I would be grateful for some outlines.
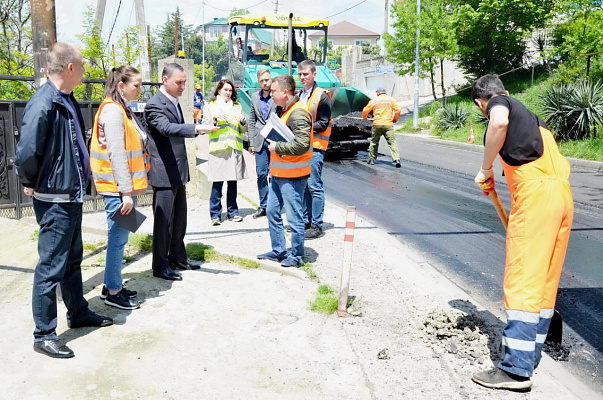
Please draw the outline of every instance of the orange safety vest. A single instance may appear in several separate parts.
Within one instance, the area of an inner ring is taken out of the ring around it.
[[[326,92],[330,99],[331,97],[331,93],[323,88],[316,87],[313,91],[311,96],[308,100],[307,105],[307,109],[310,113],[312,117],[313,121],[315,121],[317,116],[317,110],[318,106],[322,93]],[[326,152],[328,145],[331,132],[331,125],[332,121],[330,118],[328,128],[323,132],[319,133],[315,132],[313,134],[312,144],[313,148],[322,150]]]
[[[106,147],[102,147],[100,143],[99,136],[98,121],[103,107],[107,104],[111,103],[120,105],[107,97],[101,104],[95,118],[90,148],[90,161],[92,174],[97,192],[102,193],[119,193],[118,188],[113,173],[108,153]],[[133,187],[133,191],[143,191],[148,188],[145,161],[145,152],[139,134],[133,121],[128,118],[126,113],[121,106],[123,115],[125,136],[125,149],[128,159],[129,169]]]
[[[401,109],[396,99],[386,94],[382,94],[373,99],[363,108],[363,118],[366,119],[372,110],[374,116],[373,123],[374,126],[390,126],[397,121],[401,113]]]
[[[292,155],[279,155],[274,152],[271,153],[270,160],[270,172],[273,177],[282,178],[297,178],[311,175],[312,145],[310,145],[308,151],[301,155],[294,156]],[[287,124],[290,115],[294,110],[301,109],[307,112],[306,108],[301,101],[298,101],[285,111],[281,117],[282,121]],[[312,144],[313,129],[313,125],[310,132],[311,136],[311,142]]]

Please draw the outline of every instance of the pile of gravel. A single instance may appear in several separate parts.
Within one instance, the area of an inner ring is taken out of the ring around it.
[[[495,339],[496,335],[484,322],[484,321],[473,315],[468,315],[459,311],[447,310],[434,310],[428,314],[425,320],[419,327],[425,336],[426,340],[438,353],[442,351],[453,354],[458,358],[467,359],[472,365],[476,364],[483,364],[488,357],[497,357],[499,354],[493,354],[492,349],[497,349],[496,344],[493,347],[491,338]]]
[[[370,131],[372,127],[372,121],[362,119],[362,111],[355,111],[341,116],[334,119],[332,125],[333,128],[344,128],[352,126],[360,128],[362,130],[368,129]],[[352,117],[354,118],[347,118]]]

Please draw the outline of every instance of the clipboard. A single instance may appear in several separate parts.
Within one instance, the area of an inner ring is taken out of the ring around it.
[[[131,232],[134,233],[138,230],[147,217],[135,208],[132,209],[129,214],[125,215],[121,214],[121,205],[110,214],[110,219]]]

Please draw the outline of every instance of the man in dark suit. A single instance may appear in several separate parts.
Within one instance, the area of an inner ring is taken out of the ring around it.
[[[178,101],[184,91],[186,82],[186,73],[182,67],[174,62],[165,65],[162,74],[163,86],[146,104],[144,113],[149,132],[149,142],[148,149],[151,167],[148,174],[148,179],[153,188],[153,207],[154,219],[152,251],[153,255],[152,265],[153,276],[168,280],[182,280],[182,276],[174,269],[199,269],[199,265],[192,265],[188,263],[184,242],[187,223],[187,206],[185,186],[189,179],[189,173],[185,142],[185,138],[194,138],[201,132],[207,132],[216,129],[193,124],[184,124],[183,113]]]
[[[250,112],[248,133],[249,137],[249,152],[255,155],[257,180],[257,184],[260,202],[260,206],[253,216],[253,218],[258,218],[266,216],[266,210],[269,190],[268,183],[268,178],[270,154],[268,146],[260,132],[265,125],[269,115],[275,111],[276,105],[272,100],[270,93],[270,89],[272,81],[270,72],[266,69],[261,69],[257,71],[258,82],[261,89],[253,94],[251,98],[251,108]]]

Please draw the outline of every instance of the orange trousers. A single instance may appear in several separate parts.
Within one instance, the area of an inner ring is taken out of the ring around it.
[[[559,280],[563,266],[573,219],[573,200],[568,179],[570,170],[569,162],[560,154],[552,134],[546,128],[540,128],[544,146],[544,153],[539,159],[520,166],[510,166],[502,162],[512,199],[512,205],[507,232],[507,252],[504,281],[505,309],[516,310],[538,313],[543,309],[550,309],[554,308]]]

